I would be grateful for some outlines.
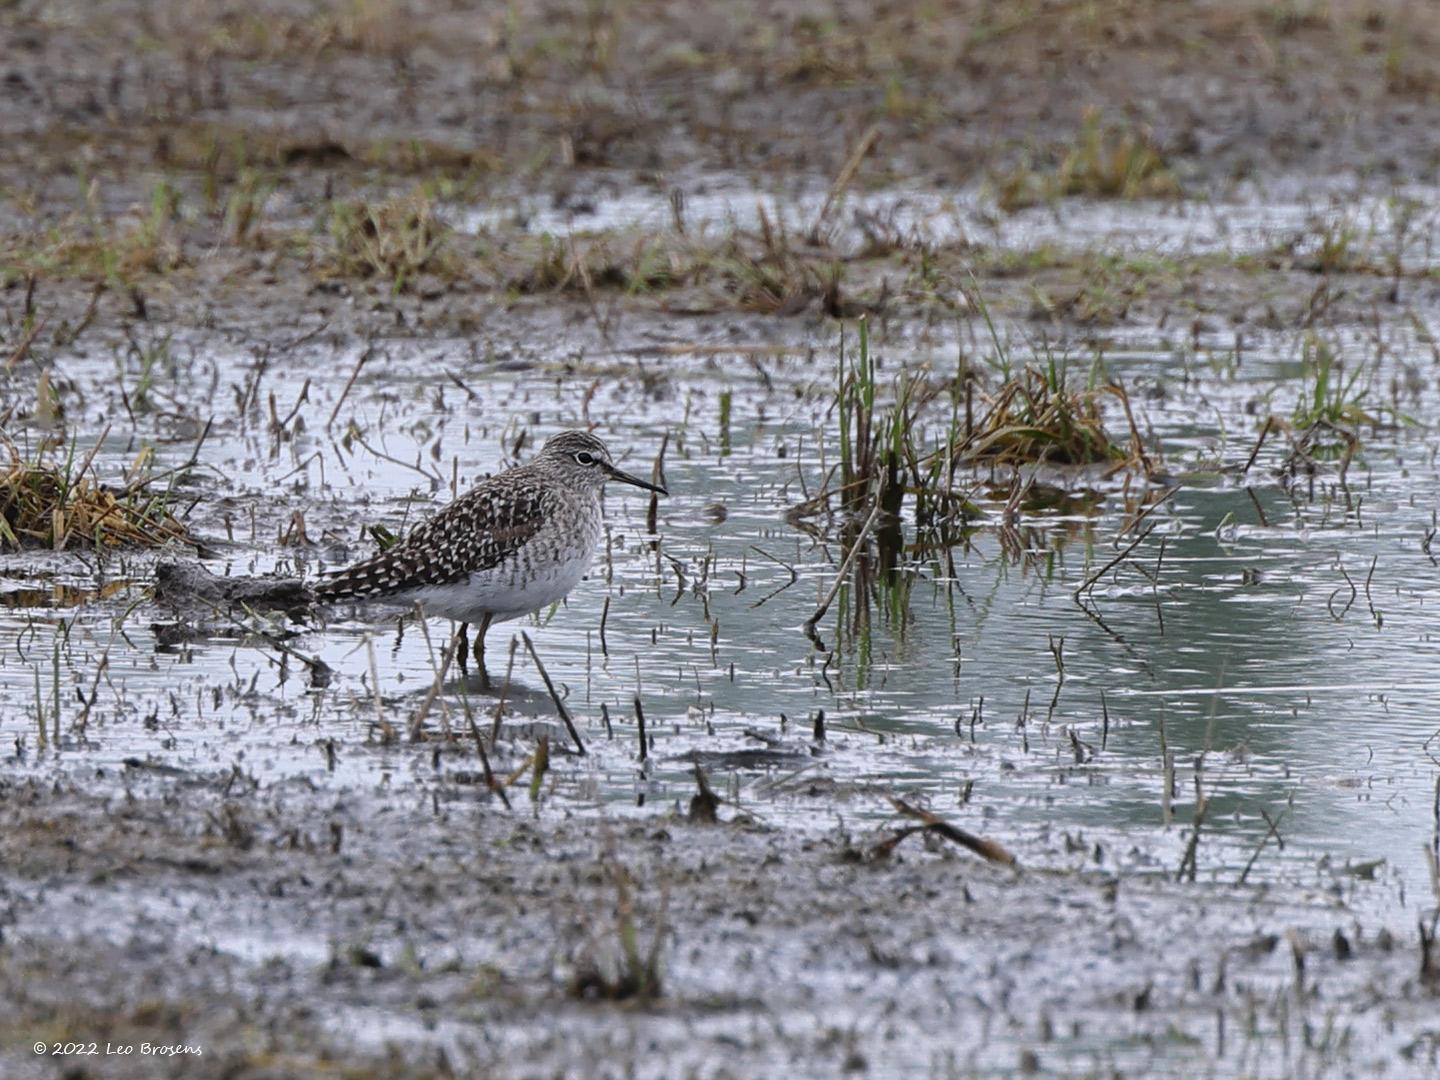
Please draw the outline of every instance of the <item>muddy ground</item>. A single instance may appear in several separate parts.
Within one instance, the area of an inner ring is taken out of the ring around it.
[[[0,9],[0,268],[5,324],[0,426],[17,446],[131,435],[104,458],[117,471],[147,442],[178,466],[214,425],[212,467],[187,479],[188,521],[233,572],[335,565],[367,551],[354,519],[397,509],[354,474],[306,488],[265,457],[342,415],[351,356],[376,351],[354,395],[408,425],[431,408],[524,458],[567,387],[588,386],[585,418],[631,434],[643,462],[696,396],[712,422],[727,347],[752,356],[772,413],[812,394],[841,320],[867,315],[883,340],[914,344],[957,324],[967,348],[987,338],[979,306],[1035,338],[1112,351],[1136,340],[1241,345],[1279,335],[1412,333],[1417,366],[1432,357],[1440,294],[1428,197],[1440,157],[1440,26],[1424,3],[988,4],[570,5],[379,1],[20,3]],[[14,593],[0,790],[0,1070],[6,1077],[225,1076],[1434,1075],[1440,1064],[1433,898],[1368,864],[1292,847],[1279,871],[1269,833],[1219,840],[1221,869],[1181,883],[1186,833],[1151,821],[1094,828],[1016,817],[952,789],[937,812],[1011,851],[1019,867],[989,862],[938,835],[911,835],[866,767],[870,731],[813,736],[810,718],[708,748],[704,700],[689,714],[678,672],[659,788],[637,773],[630,716],[612,744],[593,706],[581,719],[593,758],[572,758],[533,671],[493,756],[511,805],[489,793],[453,685],[422,741],[406,737],[429,667],[378,693],[367,679],[414,654],[380,647],[313,691],[263,639],[207,624],[187,638],[151,600],[152,557],[124,552],[103,563],[35,552],[0,556]],[[1376,191],[1384,226],[1300,214],[1284,241],[1250,246],[1069,244],[1056,207],[1083,199],[1103,216],[1230,214],[1227,201],[1343,203]],[[852,212],[864,193],[900,190],[910,200],[963,191],[980,209],[942,237]],[[639,656],[648,627],[626,626],[623,598],[652,588],[640,508],[617,517],[614,637]],[[706,194],[751,185],[766,196],[755,220],[704,220]],[[805,657],[790,665],[857,691],[856,653]],[[691,818],[692,762],[705,765],[721,797],[717,822]],[[700,491],[673,513],[672,532],[734,512]],[[532,799],[524,770],[543,731],[554,745],[552,772]],[[640,225],[610,211],[637,193],[673,212]],[[136,642],[91,627],[81,597],[118,624],[137,610]],[[575,687],[590,679],[589,639],[563,659],[551,661]],[[704,455],[719,431],[679,436],[671,469]],[[841,552],[814,553],[804,583],[818,594]],[[1072,784],[1109,782],[1111,773],[1077,749]],[[770,505],[761,544],[799,543]],[[62,688],[60,626],[84,639]],[[203,693],[166,666],[194,649]],[[212,684],[230,711],[216,727],[199,704]],[[845,770],[810,781],[807,763],[832,759]],[[86,728],[102,684],[117,704]],[[1034,222],[1017,241],[995,240],[1010,221]],[[1013,770],[997,751],[976,769]],[[97,579],[131,581],[117,599]]]
[[[1388,1063],[1397,1073],[1429,1059],[1433,995],[1418,981],[1416,944],[1366,930],[1346,908],[1344,892],[1206,888],[1096,870],[1028,871],[991,866],[966,853],[912,838],[886,859],[874,855],[877,836],[693,823],[666,807],[641,820],[601,821],[590,815],[509,813],[463,788],[438,806],[351,797],[321,801],[303,787],[239,791],[229,778],[135,776],[68,781],[7,787],[4,856],[12,879],[5,965],[7,1073],[46,1075],[27,1047],[32,1040],[199,1045],[205,1056],[186,1064],[71,1058],[67,1075],[701,1075],[965,1075],[1002,1073],[1275,1074],[1277,1060]],[[626,972],[620,918],[631,918],[643,961],[659,936],[661,999],[607,1002],[603,985]],[[1357,1044],[1342,1031],[1371,1023],[1385,1037]],[[102,928],[114,918],[128,927],[118,941]],[[1030,858],[1057,856],[1026,838]]]

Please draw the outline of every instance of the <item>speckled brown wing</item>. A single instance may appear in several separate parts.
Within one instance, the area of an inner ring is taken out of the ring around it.
[[[523,546],[534,537],[545,521],[543,490],[527,478],[524,467],[488,479],[415,528],[405,539],[374,557],[350,567],[318,583],[314,593],[321,601],[383,597],[429,586],[449,584],[512,560]]]

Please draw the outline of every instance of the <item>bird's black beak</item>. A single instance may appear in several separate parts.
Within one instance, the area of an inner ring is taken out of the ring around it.
[[[605,467],[609,478],[666,496],[668,496],[668,492],[664,487],[656,485],[612,466]]]

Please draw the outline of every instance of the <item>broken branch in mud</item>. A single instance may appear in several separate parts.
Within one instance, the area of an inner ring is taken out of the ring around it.
[[[881,858],[886,857],[907,837],[917,832],[932,832],[964,847],[990,862],[1018,867],[1018,861],[1013,854],[997,842],[978,836],[948,822],[928,810],[915,806],[896,796],[888,795],[889,802],[903,815],[918,820],[921,824],[904,828],[874,848],[872,854]]]

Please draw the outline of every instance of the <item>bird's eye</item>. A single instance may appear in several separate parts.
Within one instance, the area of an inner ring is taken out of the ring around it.
[[[584,451],[579,451],[574,456],[577,463],[583,466],[589,466],[596,464],[596,459],[590,452]]]

